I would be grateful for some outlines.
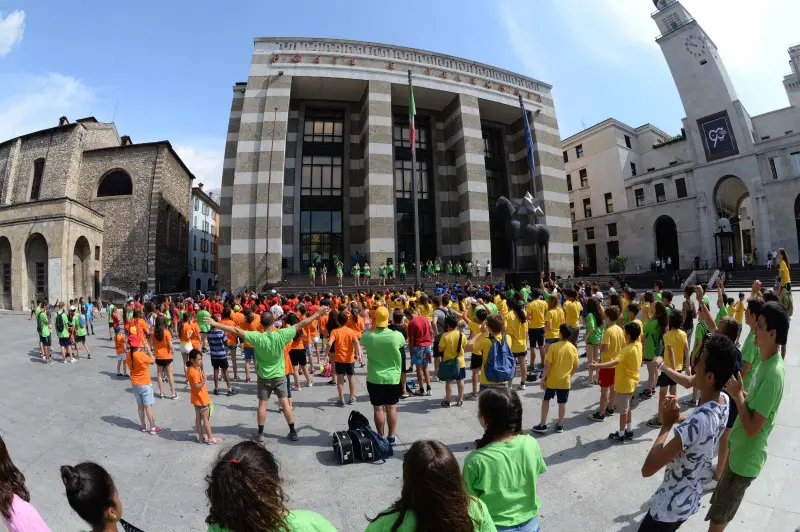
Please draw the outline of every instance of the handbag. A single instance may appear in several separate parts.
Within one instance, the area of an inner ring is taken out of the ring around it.
[[[463,338],[463,334],[459,333],[459,337],[456,352],[456,357],[448,360],[444,360],[440,363],[437,375],[440,381],[447,381],[456,380],[460,373],[460,367],[458,355],[459,354]]]

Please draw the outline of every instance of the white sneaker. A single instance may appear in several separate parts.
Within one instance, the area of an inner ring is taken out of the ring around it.
[[[525,383],[521,383],[519,386],[519,390],[521,391],[525,391],[526,389],[526,385]]]
[[[307,386],[308,388],[313,387],[314,383],[313,382],[309,382]]]

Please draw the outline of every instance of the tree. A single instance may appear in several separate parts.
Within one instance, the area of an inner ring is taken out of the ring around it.
[[[629,262],[629,258],[625,256],[620,255],[613,258],[611,266],[612,266],[612,271],[616,272],[620,274],[620,279],[623,283],[625,279],[625,273]]]

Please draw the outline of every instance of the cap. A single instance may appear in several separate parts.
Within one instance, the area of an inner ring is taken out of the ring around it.
[[[388,326],[389,322],[389,312],[387,308],[382,306],[378,308],[375,312],[375,327],[380,328],[384,328]]]
[[[241,310],[241,307],[237,304],[236,306],[235,304],[233,310],[237,312]]]
[[[69,310],[72,311],[76,310],[76,308],[73,304],[73,306],[70,306]]]

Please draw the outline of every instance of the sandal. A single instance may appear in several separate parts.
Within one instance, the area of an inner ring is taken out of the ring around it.
[[[451,406],[450,402],[445,400],[443,402],[442,400],[441,406],[446,408],[450,408]]]
[[[457,407],[459,407],[463,406],[463,400],[459,400],[456,404]]]
[[[215,438],[206,439],[205,442],[206,444],[211,445],[215,445],[222,442],[223,440],[223,438],[219,438],[215,437]]]

